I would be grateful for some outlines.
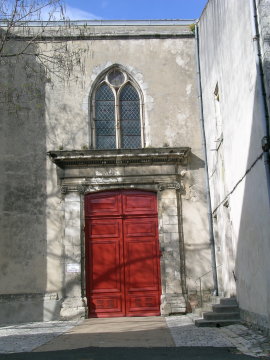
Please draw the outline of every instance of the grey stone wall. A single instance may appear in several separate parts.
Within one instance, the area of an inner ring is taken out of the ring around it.
[[[8,60],[1,59],[0,74],[0,104],[1,108],[0,127],[0,220],[0,241],[1,245],[0,256],[1,279],[0,284],[1,317],[0,321],[10,320],[17,313],[19,303],[20,315],[17,315],[21,322],[31,318],[31,306],[23,305],[21,299],[25,299],[25,304],[29,301],[28,294],[32,294],[32,298],[39,297],[40,301],[35,304],[35,320],[43,320],[43,295],[46,291],[47,275],[47,262],[46,258],[47,246],[46,203],[46,183],[47,179],[46,168],[46,136],[45,113],[45,90],[46,82],[44,71],[34,57],[28,56],[22,56]],[[12,43],[14,49],[20,50],[26,44],[22,43]],[[6,304],[8,298],[16,303],[13,307],[7,308]],[[17,293],[21,294],[20,299],[15,299]]]

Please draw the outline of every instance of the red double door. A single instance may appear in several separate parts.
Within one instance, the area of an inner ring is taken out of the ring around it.
[[[160,271],[159,267],[160,255],[158,237],[157,206],[156,193],[142,191],[120,190],[86,195],[85,202],[86,230],[86,287],[89,311],[89,317],[143,316],[160,315]]]

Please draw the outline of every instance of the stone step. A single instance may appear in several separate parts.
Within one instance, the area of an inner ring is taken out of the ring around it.
[[[220,304],[223,305],[238,305],[236,299],[234,298],[223,298],[221,299],[220,300]]]
[[[195,325],[198,327],[219,327],[231,325],[236,324],[241,324],[241,320],[239,319],[235,319],[217,320],[213,320],[197,319],[199,320],[195,320]]]
[[[206,320],[219,320],[236,319],[236,320],[240,319],[240,312],[224,313],[206,312],[204,313],[203,314],[203,318]]]
[[[239,312],[239,310],[238,305],[225,305],[219,304],[215,304],[211,306],[213,307],[212,308],[213,312],[218,313],[222,313],[235,312]]]
[[[214,304],[220,304],[220,300],[225,297],[221,296],[216,296],[212,295],[210,298],[210,299],[209,303]]]

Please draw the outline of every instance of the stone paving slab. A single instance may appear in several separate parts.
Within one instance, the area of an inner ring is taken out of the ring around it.
[[[217,328],[204,328],[196,327],[193,322],[191,318],[187,316],[172,316],[165,318],[174,340],[176,346],[182,346],[192,347],[196,346],[207,347],[235,347],[235,345]]]
[[[79,323],[77,321],[53,321],[49,322],[38,322],[4,326],[0,326],[0,353],[10,353],[25,352],[29,352],[41,345],[49,341],[63,333],[69,330]]]
[[[269,337],[263,335],[263,333],[259,331],[255,331],[243,325],[231,325],[220,329],[221,333],[225,335],[231,342],[235,346],[243,353],[249,355],[256,357],[265,357],[270,359],[270,341]]]
[[[0,353],[4,354],[15,353],[23,353],[27,354],[32,351],[41,355],[40,359],[48,359],[47,354],[57,354],[65,356],[74,344],[77,348],[83,346],[76,354],[81,354],[84,349],[88,348],[90,342],[94,348],[119,348],[141,349],[159,348],[161,352],[166,348],[171,349],[175,348],[184,349],[218,349],[222,354],[225,348],[232,354],[237,354],[239,360],[239,353],[241,352],[249,356],[270,359],[270,339],[258,331],[254,331],[243,325],[232,325],[221,328],[198,328],[193,324],[191,316],[173,316],[165,318],[161,317],[137,318],[90,319],[79,322],[69,321],[59,321],[21,324],[0,327]],[[66,346],[66,350],[58,352],[51,351]],[[0,359],[6,359],[6,355],[0,355]],[[106,354],[102,350],[100,354]],[[36,358],[31,355],[31,359]],[[27,359],[27,356],[21,358]]]
[[[175,345],[167,326],[164,317],[124,317],[120,318],[110,318],[86,319],[80,324],[64,334],[41,346],[34,350],[36,352],[63,350],[90,347],[174,347]]]

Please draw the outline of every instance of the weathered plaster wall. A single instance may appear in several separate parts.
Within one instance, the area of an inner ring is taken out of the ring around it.
[[[192,153],[185,177],[185,194],[182,199],[185,243],[187,278],[187,288],[193,290],[199,288],[198,277],[212,269],[209,260],[209,245],[204,191],[205,187],[203,171],[204,163],[201,148],[201,139],[199,126],[195,66],[195,45],[194,38],[184,38],[150,39],[130,39],[86,40],[74,41],[68,45],[83,52],[80,64],[66,84],[58,83],[57,79],[52,79],[53,87],[48,89],[46,95],[48,111],[47,115],[49,132],[48,150],[57,149],[78,149],[91,145],[89,122],[89,96],[93,84],[102,71],[114,64],[119,64],[130,73],[142,90],[144,101],[145,147],[159,147],[188,146],[192,148]],[[211,274],[203,279],[205,289],[212,287],[212,278]],[[138,29],[138,35],[144,31]]]
[[[140,86],[144,99],[145,147],[167,147],[186,146],[191,147],[192,153],[189,164],[181,175],[184,183],[184,192],[179,203],[182,207],[175,210],[183,223],[184,246],[181,251],[185,254],[187,282],[188,290],[198,289],[197,278],[210,269],[209,250],[204,189],[204,163],[201,148],[195,73],[195,42],[188,28],[173,30],[177,36],[170,37],[171,28],[152,29],[151,27],[129,28],[96,27],[92,29],[92,37],[72,38],[72,27],[67,42],[68,50],[80,52],[80,60],[71,70],[68,77],[56,70],[41,76],[39,72],[26,72],[24,60],[17,59],[8,66],[9,72],[2,71],[5,84],[15,89],[20,107],[13,103],[10,110],[5,108],[5,114],[2,118],[4,131],[1,143],[3,170],[0,175],[1,191],[1,209],[4,215],[1,219],[3,226],[0,256],[5,275],[0,285],[2,294],[19,294],[16,301],[11,297],[1,296],[5,306],[1,317],[2,322],[50,319],[58,318],[63,297],[76,298],[81,295],[80,278],[75,274],[67,274],[67,263],[77,263],[81,253],[82,225],[83,212],[79,205],[78,193],[61,196],[60,191],[60,171],[46,156],[46,151],[80,149],[91,146],[89,119],[89,96],[93,84],[100,72],[115,63],[122,65]],[[177,285],[173,291],[172,284],[168,290],[172,295],[179,292],[179,272],[175,271]],[[166,241],[171,247],[175,240],[175,236],[168,229]],[[45,51],[51,50],[52,45],[49,39],[40,44]],[[66,301],[60,314],[65,318],[69,305]],[[210,288],[212,284],[211,278],[205,278],[204,288]],[[83,303],[77,302],[74,306],[83,314]],[[165,223],[165,228],[179,225]],[[16,315],[17,311],[25,315],[21,318]],[[137,36],[128,38],[136,30]],[[36,102],[34,94],[41,94]],[[164,212],[164,221],[170,221]],[[164,35],[164,39],[159,39],[159,33]]]
[[[200,44],[200,58],[203,102],[209,163],[209,172],[217,248],[217,253],[221,290],[228,296],[236,293],[242,313],[249,314],[253,321],[269,327],[270,312],[269,303],[270,290],[269,285],[269,275],[270,266],[268,257],[270,232],[269,225],[269,208],[264,165],[262,159],[261,139],[263,135],[261,121],[262,115],[258,99],[258,74],[256,68],[251,27],[251,17],[249,1],[244,0],[234,1],[210,0],[199,22]]]
[[[25,57],[21,56],[7,61],[1,58],[0,75],[1,87],[0,99],[1,107],[0,128],[0,156],[0,242],[1,246],[0,257],[1,278],[0,283],[0,322],[14,321],[14,313],[19,321],[26,321],[30,318],[37,321],[44,320],[43,305],[47,300],[43,297],[46,291],[47,275],[47,261],[46,257],[47,247],[46,202],[46,136],[45,113],[45,78],[43,70],[33,57],[29,56]],[[22,42],[18,44],[12,43],[13,49],[19,50],[26,45]]]

